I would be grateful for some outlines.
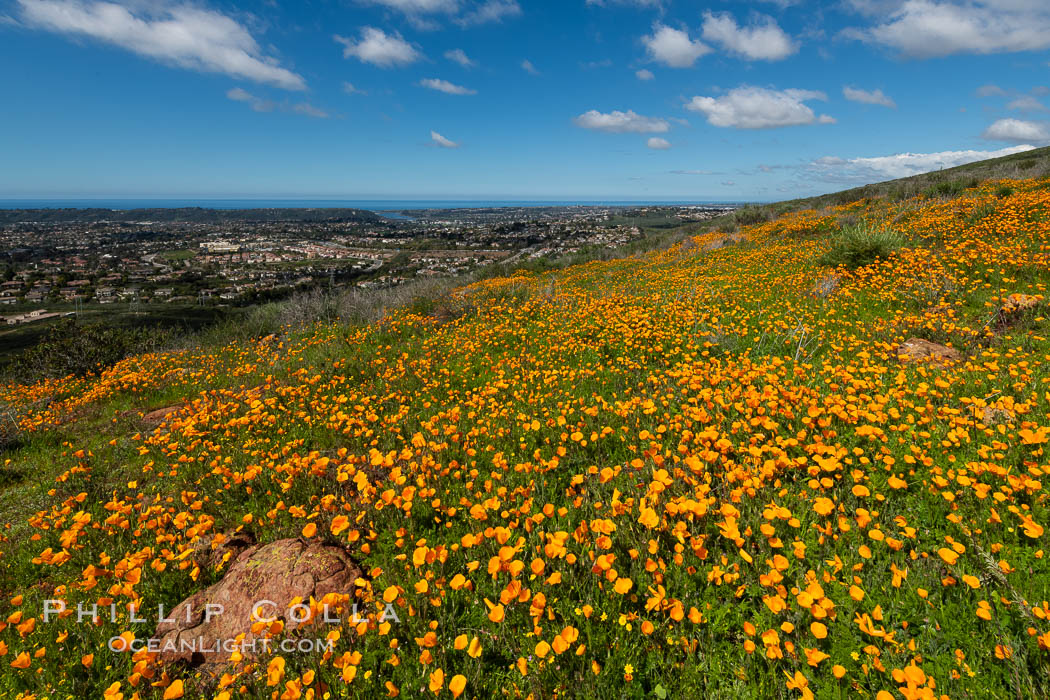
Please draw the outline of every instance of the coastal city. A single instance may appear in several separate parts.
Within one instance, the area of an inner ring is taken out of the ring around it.
[[[134,212],[115,212],[108,221],[95,210],[80,212],[7,211],[0,232],[0,306],[6,326],[35,323],[67,314],[105,311],[109,306],[146,312],[152,306],[245,306],[282,298],[298,290],[334,287],[380,288],[397,286],[420,278],[460,276],[497,263],[507,266],[544,259],[551,260],[594,249],[618,249],[646,235],[647,230],[673,227],[723,214],[727,207],[709,206],[667,207],[603,207],[573,206],[399,211],[379,215],[351,209],[333,217],[319,211],[312,221],[299,210],[265,210],[266,219],[252,220],[239,212],[198,210],[181,221],[166,210],[164,220],[134,219]]]

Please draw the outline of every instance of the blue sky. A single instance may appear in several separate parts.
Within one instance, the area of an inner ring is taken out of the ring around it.
[[[644,0],[271,0],[257,3],[218,0],[0,0],[0,197],[189,197],[781,199],[849,187],[1050,143],[1050,4],[1044,0],[774,0],[759,2]]]

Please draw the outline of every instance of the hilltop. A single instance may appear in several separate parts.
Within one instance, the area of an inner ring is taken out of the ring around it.
[[[1031,153],[1035,167],[1010,159],[905,181],[917,191],[896,195],[899,182],[848,195],[748,210],[678,231],[667,248],[546,271],[524,270],[422,297],[365,321],[288,325],[276,333],[127,358],[99,374],[2,387],[8,435],[0,477],[0,590],[1,687],[5,696],[206,697],[556,697],[1047,697],[1050,693],[1050,571],[1045,560],[1050,389],[1046,299],[1050,273],[1050,178],[1001,179],[999,168],[1044,169],[1046,153]],[[153,636],[159,614],[257,560],[238,558],[238,541],[342,552],[354,584],[306,604],[357,604],[362,621],[295,627],[290,617],[256,625],[251,634],[332,641],[330,652],[269,654],[216,664],[167,664],[146,652],[114,653],[107,647]],[[117,610],[93,626],[70,615],[42,622],[45,600]],[[129,605],[136,602],[147,623],[132,622]]]
[[[868,198],[880,197],[900,200],[920,195],[945,196],[959,195],[965,189],[975,187],[983,181],[1007,179],[1040,178],[1050,175],[1050,147],[1043,147],[992,159],[983,160],[958,166],[853,188],[834,193],[784,202],[781,206],[788,209],[815,208],[847,203]]]

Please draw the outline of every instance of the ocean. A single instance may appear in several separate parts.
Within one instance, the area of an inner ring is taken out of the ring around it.
[[[412,209],[429,209],[576,206],[711,206],[740,204],[733,202],[670,200],[448,200],[424,199],[386,200],[292,199],[166,199],[153,198],[131,199],[101,199],[0,199],[0,209],[99,208],[121,210],[145,208],[173,208],[196,207],[214,209],[318,208],[353,208],[379,212]]]

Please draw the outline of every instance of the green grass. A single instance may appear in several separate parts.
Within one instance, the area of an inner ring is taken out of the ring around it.
[[[176,262],[185,261],[196,257],[198,251],[191,249],[183,248],[160,252],[160,257],[172,262]]]
[[[820,264],[835,267],[842,266],[849,269],[855,269],[888,257],[903,245],[903,238],[898,234],[886,228],[863,223],[846,226],[831,236],[830,247],[819,259]]]

